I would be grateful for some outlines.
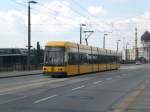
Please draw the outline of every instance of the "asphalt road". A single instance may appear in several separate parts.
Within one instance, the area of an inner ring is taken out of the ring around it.
[[[89,74],[78,76],[66,78],[52,78],[41,75],[35,76],[27,76],[15,78],[0,79],[0,112],[116,112],[116,110],[122,101],[146,79],[150,78],[150,65],[135,65],[133,66],[127,66],[123,67],[118,70],[98,73]]]

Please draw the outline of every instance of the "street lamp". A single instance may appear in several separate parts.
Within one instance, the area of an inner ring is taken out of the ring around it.
[[[86,24],[80,24],[80,44],[82,44],[82,26],[86,26]]]
[[[34,1],[28,1],[28,47],[27,45],[28,49],[28,57],[27,61],[28,69],[30,69],[30,61],[31,47],[32,47],[31,44],[31,22],[30,11],[31,7],[30,9],[30,4],[36,4],[38,2]]]

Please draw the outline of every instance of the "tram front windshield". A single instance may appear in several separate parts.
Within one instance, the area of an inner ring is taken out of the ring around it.
[[[64,50],[65,52],[64,47],[55,47],[49,46],[45,48],[44,64],[46,66],[63,66],[64,64]]]

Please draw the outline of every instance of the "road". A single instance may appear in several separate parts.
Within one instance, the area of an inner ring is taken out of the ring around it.
[[[125,66],[120,68],[119,70],[104,72],[89,74],[78,76],[66,78],[53,78],[41,75],[33,76],[13,77],[15,78],[0,79],[0,111],[3,112],[120,112],[121,107],[123,111],[130,103],[131,99],[136,98],[129,94],[134,93],[134,90],[142,85],[144,81],[150,78],[150,73],[149,75],[150,69],[149,64],[146,65],[141,65]],[[130,101],[125,102],[128,97],[130,98]]]

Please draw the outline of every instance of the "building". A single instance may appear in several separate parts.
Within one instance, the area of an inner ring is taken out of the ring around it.
[[[141,52],[139,52],[139,57],[142,57],[148,61],[150,61],[150,34],[147,30],[141,37]]]
[[[138,46],[138,59],[140,59],[145,60],[150,62],[150,34],[147,30],[141,37],[141,44],[139,48]],[[134,46],[132,49],[124,49],[123,54],[122,52],[123,56],[123,60],[129,60],[127,61],[131,60],[130,61],[136,60],[136,53],[135,52],[136,50]]]

